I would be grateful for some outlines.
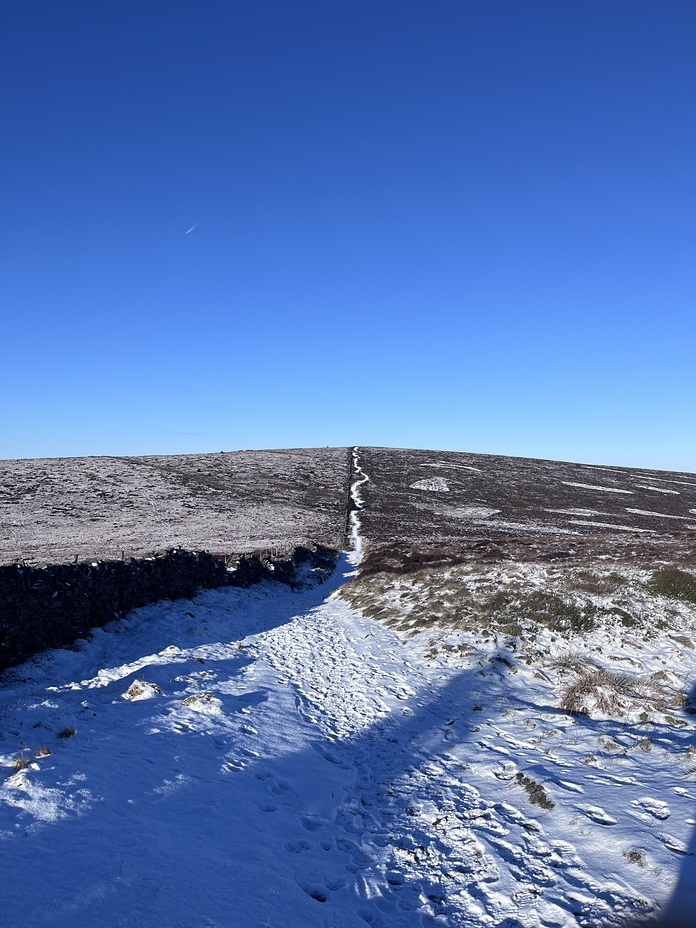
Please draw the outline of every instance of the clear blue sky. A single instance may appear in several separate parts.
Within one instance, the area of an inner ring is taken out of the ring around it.
[[[0,205],[1,394],[0,457],[169,453],[294,446],[363,444],[440,448],[696,471],[696,2],[690,0],[148,0],[7,0],[0,15],[0,70],[2,78]]]

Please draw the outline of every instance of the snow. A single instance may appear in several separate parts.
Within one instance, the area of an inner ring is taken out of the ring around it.
[[[688,516],[670,515],[669,514],[627,507],[626,511],[633,514],[652,516],[667,519],[679,519],[683,520],[688,519]]]
[[[531,520],[524,522],[505,520],[488,519],[485,523],[481,522],[477,524],[484,524],[489,528],[496,528],[504,530],[518,531],[524,533],[531,533],[539,535],[549,534],[550,535],[558,535],[563,534],[574,535],[579,533],[572,530],[552,525],[547,525]]]
[[[591,509],[577,508],[548,508],[544,511],[555,513],[582,516],[590,516],[594,515],[603,516],[611,516],[611,513]]]
[[[588,526],[605,527],[611,528],[620,531],[626,531],[638,533],[651,533],[653,530],[618,524],[608,522],[574,519],[570,519],[569,522],[573,524]]]
[[[636,484],[637,488],[643,489],[664,494],[676,495],[680,495],[679,491],[672,490],[665,488],[657,487],[652,485]]]
[[[667,688],[688,689],[696,678],[696,654],[686,640],[694,614],[682,605],[654,607],[637,573],[631,609],[648,623],[662,616],[649,636],[616,624],[577,638],[541,629],[531,645],[492,630],[451,624],[390,628],[351,605],[346,591],[364,582],[354,572],[360,557],[360,487],[367,479],[355,448],[351,554],[342,557],[335,576],[321,586],[294,592],[279,584],[202,592],[193,599],[147,606],[94,634],[74,649],[52,651],[7,674],[0,695],[0,762],[6,769],[0,789],[0,845],[4,854],[0,904],[5,928],[147,927],[152,928],[426,928],[479,925],[488,928],[566,928],[607,925],[664,907],[675,890],[684,910],[696,903],[693,845],[696,764],[692,718],[675,709],[672,723],[651,704],[624,696],[620,713],[573,717],[559,710],[557,690],[579,662],[609,661]],[[549,584],[548,566],[496,565],[483,580],[461,568],[443,576],[460,593],[485,581],[495,590],[518,582],[533,590]],[[422,579],[399,578],[378,588],[374,599],[408,619],[405,593],[429,611],[429,590]]]
[[[425,462],[427,463],[422,463],[418,466],[424,467],[443,468],[459,469],[482,473],[482,469],[471,465],[458,464],[446,462]]]
[[[434,477],[430,478],[424,478],[410,484],[410,488],[415,489],[432,492],[449,492],[449,486],[444,478],[440,477]]]
[[[369,478],[364,472],[360,464],[359,449],[355,446],[352,451],[352,468],[355,478],[352,483],[350,491],[354,507],[350,513],[350,529],[351,551],[348,555],[348,560],[355,568],[361,562],[363,550],[363,543],[360,531],[361,524],[358,512],[364,505],[364,501],[360,493],[360,488]]]
[[[453,508],[449,510],[451,514],[464,519],[487,519],[499,513],[500,510],[489,507],[478,505],[472,505]]]
[[[613,487],[601,486],[569,481],[561,481],[565,485],[585,489],[596,490],[605,492],[609,492],[633,495],[632,491],[622,489]]]

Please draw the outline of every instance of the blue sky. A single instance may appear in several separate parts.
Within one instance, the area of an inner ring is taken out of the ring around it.
[[[233,2],[9,0],[0,21],[0,67],[3,85],[0,256],[2,335],[0,457],[172,453],[294,446],[362,444],[437,448],[696,471],[696,218],[696,5],[690,0],[265,0]]]

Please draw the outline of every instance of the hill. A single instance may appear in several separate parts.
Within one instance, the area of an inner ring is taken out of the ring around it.
[[[271,548],[287,549],[309,541],[336,548],[342,546],[349,471],[349,449],[323,448],[168,456],[33,459],[0,461],[0,564],[18,561],[59,563],[85,560],[143,556],[157,550],[180,546],[189,550],[205,550],[225,555]]]

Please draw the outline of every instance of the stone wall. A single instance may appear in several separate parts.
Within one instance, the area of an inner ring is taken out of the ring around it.
[[[282,556],[258,553],[233,558],[178,549],[143,558],[31,567],[18,564],[0,566],[0,671],[18,664],[42,650],[69,645],[91,628],[103,625],[138,607],[164,599],[189,598],[198,590],[230,585],[244,588],[265,579],[292,585],[300,580],[302,573],[308,566],[318,568],[314,577],[329,574],[335,565],[336,553],[328,549],[298,547]]]

